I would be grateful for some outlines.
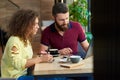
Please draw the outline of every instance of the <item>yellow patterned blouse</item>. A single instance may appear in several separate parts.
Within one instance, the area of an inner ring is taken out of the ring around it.
[[[24,46],[24,44],[20,39],[20,38],[15,36],[11,36],[8,41],[5,48],[4,53],[2,57],[1,64],[1,77],[8,78],[17,78],[22,75],[26,75],[27,73],[27,68],[25,68],[26,60],[32,58],[33,54],[32,47],[29,41],[28,42],[27,40],[28,44],[27,46]]]

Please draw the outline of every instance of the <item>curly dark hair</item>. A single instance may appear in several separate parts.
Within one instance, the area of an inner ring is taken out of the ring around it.
[[[8,35],[11,36],[16,36],[20,37],[20,39],[25,43],[23,44],[27,45],[27,40],[30,40],[32,37],[32,35],[28,33],[32,31],[33,27],[35,24],[35,20],[38,16],[39,19],[39,17],[38,13],[32,10],[28,9],[24,10],[26,9],[22,9],[20,10],[19,10],[13,14],[13,15],[9,23],[8,28]]]

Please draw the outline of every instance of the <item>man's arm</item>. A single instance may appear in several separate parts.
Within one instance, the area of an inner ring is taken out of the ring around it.
[[[71,54],[73,52],[72,49],[68,48],[64,48],[60,50],[58,50],[58,53],[62,55]],[[40,44],[40,48],[39,53],[44,53],[44,51],[48,50],[48,46],[44,45],[45,44]]]
[[[44,45],[45,44],[40,44],[40,48],[39,53],[41,53],[41,51],[45,51],[48,50],[48,46]]]
[[[88,40],[87,42],[87,38],[86,40],[80,43],[83,49],[87,52],[89,45]]]

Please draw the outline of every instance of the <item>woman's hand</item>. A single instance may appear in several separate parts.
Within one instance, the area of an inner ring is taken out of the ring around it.
[[[53,56],[49,54],[41,54],[41,56],[39,57],[41,61],[39,62],[52,62],[53,60]]]

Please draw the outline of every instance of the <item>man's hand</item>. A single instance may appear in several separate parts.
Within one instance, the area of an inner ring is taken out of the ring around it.
[[[72,53],[73,52],[71,48],[64,48],[60,50],[58,50],[58,54],[59,53],[62,55],[68,55]]]

